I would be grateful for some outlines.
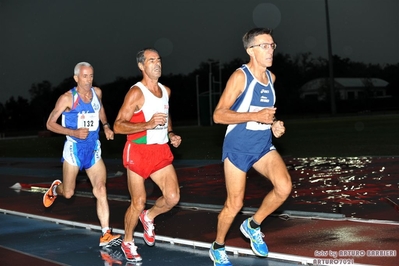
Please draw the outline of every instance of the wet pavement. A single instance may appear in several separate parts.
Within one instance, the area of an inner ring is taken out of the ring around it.
[[[91,230],[77,226],[64,225],[61,220],[59,224],[52,221],[42,221],[36,217],[32,218],[23,217],[21,214],[2,214],[0,217],[3,227],[8,229],[0,240],[0,254],[5,253],[7,257],[1,255],[0,262],[1,265],[23,265],[28,263],[32,265],[130,265],[146,265],[150,266],[163,265],[187,265],[188,263],[192,265],[211,265],[208,255],[208,250],[201,248],[196,248],[185,245],[173,244],[161,241],[157,242],[155,247],[150,247],[146,246],[141,238],[135,238],[136,245],[139,246],[138,252],[144,259],[143,263],[137,264],[126,261],[120,247],[98,248],[99,231]],[[251,256],[232,257],[237,265],[293,265],[287,262],[281,262],[277,260],[261,260]]]
[[[249,248],[249,244],[239,231],[239,224],[252,214],[270,187],[270,183],[253,171],[249,171],[244,209],[237,217],[229,233],[226,243],[233,265],[284,265],[307,264],[344,264],[398,265],[399,230],[398,193],[399,157],[363,157],[359,158],[284,158],[293,180],[294,187],[291,196],[281,208],[263,222],[262,229],[271,252],[268,259],[256,258]],[[54,179],[61,177],[61,164],[58,159],[30,159],[0,158],[0,204],[2,225],[6,225],[6,235],[0,241],[0,265],[20,265],[15,260],[24,258],[33,265],[99,265],[126,265],[126,260],[120,256],[119,246],[106,252],[98,248],[99,228],[90,185],[84,173],[80,173],[77,180],[76,195],[70,200],[59,198],[52,207],[46,209],[41,205],[43,187],[48,187]],[[147,247],[141,239],[142,226],[138,225],[135,237],[144,265],[212,265],[207,253],[209,245],[215,239],[217,215],[224,202],[225,192],[222,164],[216,161],[175,161],[181,189],[181,200],[178,206],[169,212],[156,218],[157,243],[155,247]],[[129,203],[125,171],[118,160],[105,160],[108,170],[108,190],[111,213],[111,225],[115,231],[123,234],[123,215]],[[161,193],[150,180],[146,184],[149,206]],[[21,185],[20,189],[9,189],[17,183]],[[42,260],[41,264],[34,264],[35,260]]]

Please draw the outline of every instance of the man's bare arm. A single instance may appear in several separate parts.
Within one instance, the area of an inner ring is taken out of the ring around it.
[[[257,112],[237,112],[230,109],[243,90],[245,85],[245,77],[244,73],[240,70],[236,70],[231,76],[228,81],[217,106],[216,107],[213,116],[214,122],[220,124],[230,124],[245,123],[250,121],[254,121],[267,124],[272,124],[274,115],[275,111],[275,108],[266,108],[261,110]]]

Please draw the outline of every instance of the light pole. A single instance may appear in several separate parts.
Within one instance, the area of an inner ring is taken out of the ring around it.
[[[213,104],[214,98],[213,100],[213,95],[220,95],[221,93],[222,86],[221,75],[221,62],[220,60],[218,61],[209,60],[208,62],[209,66],[209,103],[210,121],[210,125],[213,125],[213,115],[212,117],[213,111]],[[214,64],[218,64],[219,70],[219,79],[217,82],[214,78],[212,71],[212,65]],[[213,89],[213,85],[215,84],[218,83],[219,85],[219,91],[218,93],[216,89],[214,91]]]
[[[335,94],[334,85],[333,64],[332,50],[331,43],[331,39],[330,26],[329,17],[328,0],[325,0],[326,19],[327,33],[328,52],[329,70],[329,77],[330,97],[331,111],[332,115],[335,115],[336,113]]]
[[[209,62],[209,107],[210,121],[210,125],[213,125],[213,119],[212,115],[213,111],[212,100],[212,65],[213,61],[209,61],[208,64]]]

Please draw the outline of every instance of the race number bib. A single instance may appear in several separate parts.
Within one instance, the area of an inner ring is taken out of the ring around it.
[[[94,113],[86,113],[84,114],[79,114],[78,117],[78,125],[77,123],[78,128],[88,128],[90,132],[91,131],[96,131],[99,125],[99,121],[98,114]]]
[[[249,121],[251,122],[247,122],[246,127],[246,129],[251,130],[265,130],[270,129],[271,126],[269,124],[265,124],[253,121]],[[263,109],[264,109],[264,107],[254,106],[250,106],[249,108],[249,112],[257,112]]]

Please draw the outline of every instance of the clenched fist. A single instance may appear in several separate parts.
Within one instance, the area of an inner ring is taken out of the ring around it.
[[[285,132],[285,127],[283,121],[279,121],[279,120],[273,123],[271,127],[273,134],[276,138],[280,138]]]

